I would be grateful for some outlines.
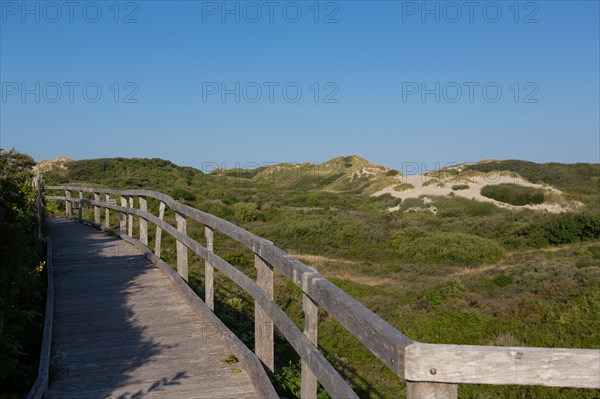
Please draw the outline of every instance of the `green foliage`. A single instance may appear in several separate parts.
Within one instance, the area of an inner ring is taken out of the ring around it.
[[[397,176],[399,173],[399,171],[394,169],[389,169],[385,174],[385,176],[390,177]]]
[[[508,210],[489,203],[449,196],[401,200],[390,195],[371,197],[372,188],[399,184],[398,179],[383,172],[374,183],[363,177],[350,182],[349,175],[371,164],[358,157],[341,157],[321,165],[281,165],[249,171],[221,171],[206,175],[170,164],[135,160],[117,160],[106,170],[117,173],[115,179],[98,172],[92,161],[86,161],[85,169],[90,183],[122,187],[136,175],[140,176],[139,186],[169,193],[180,187],[195,195],[194,206],[238,224],[276,244],[317,269],[335,284],[413,339],[424,342],[481,345],[509,344],[529,346],[598,348],[598,315],[600,311],[600,250],[597,226],[600,206],[594,207],[591,194],[587,200],[587,212],[556,215],[524,209]],[[403,397],[405,385],[331,317],[322,312],[319,316],[319,348],[361,397],[376,399]],[[251,298],[220,273],[216,273],[215,312],[243,342],[251,347],[254,341],[254,306]],[[596,391],[534,387],[502,387],[461,384],[461,397],[478,398],[530,397],[535,398],[590,399],[597,396]],[[300,384],[299,360],[293,349],[276,333],[276,364],[274,382],[281,397],[297,397]],[[301,292],[294,282],[275,274],[275,300],[298,326],[303,324]],[[253,279],[255,275],[252,252],[217,234],[214,251]],[[558,168],[571,174],[572,193],[594,192],[593,175],[597,166],[566,166]],[[204,262],[190,258],[190,285],[202,296]],[[187,230],[193,237],[203,237],[203,228],[190,223]],[[163,246],[163,255],[175,261],[173,242]],[[437,208],[437,216],[428,211],[404,213],[410,207]],[[488,263],[493,265],[467,270],[463,267]],[[399,204],[401,211],[391,213],[386,209]],[[536,249],[560,244],[564,247]]]
[[[469,189],[470,186],[467,184],[456,184],[451,187],[452,190],[456,191]]]
[[[505,161],[495,161],[475,164],[466,166],[465,171],[472,170],[487,173],[502,171],[509,171],[514,172],[534,183],[549,184],[569,193],[594,194],[598,195],[598,184],[600,176],[600,164],[587,164],[581,163],[571,164],[551,163],[539,164],[527,161],[513,160],[507,160]]]
[[[28,391],[37,374],[37,359],[39,355],[43,324],[43,307],[45,299],[45,280],[43,272],[43,246],[36,236],[37,227],[35,194],[31,185],[32,177],[31,168],[34,162],[30,157],[14,150],[6,151],[0,149],[0,341],[0,397],[18,397]]]
[[[494,241],[466,234],[440,232],[438,233],[432,233],[410,240],[402,241],[396,240],[394,243],[395,247],[402,258],[408,261],[474,266],[483,262],[496,260],[501,258],[503,254],[503,249]]]
[[[234,217],[239,221],[243,222],[247,222],[256,220],[257,214],[257,204],[253,203],[240,203],[233,204]]]
[[[176,188],[172,190],[171,191],[171,196],[176,200],[190,201],[194,201],[196,198],[194,194],[187,190],[183,188]]]
[[[519,206],[531,204],[540,204],[544,202],[544,190],[533,188],[511,183],[501,183],[503,184],[489,185],[484,186],[481,190],[481,194],[486,197],[505,203]]]
[[[403,191],[415,188],[414,185],[413,185],[409,183],[402,183],[400,184],[395,186],[394,189],[395,190],[400,192]]]

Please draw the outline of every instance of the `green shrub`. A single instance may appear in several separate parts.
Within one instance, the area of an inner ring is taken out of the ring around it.
[[[171,190],[171,195],[175,200],[194,201],[195,199],[195,195],[189,191],[183,188],[175,188]]]
[[[550,245],[555,245],[600,239],[600,215],[568,213],[553,218],[546,222],[544,226],[544,235]]]
[[[402,183],[400,184],[395,186],[394,189],[396,191],[403,191],[415,188],[414,185],[413,185],[409,183]]]
[[[503,184],[489,185],[484,186],[481,190],[481,195],[501,202],[519,206],[531,204],[540,204],[544,202],[544,192],[543,190],[511,183],[501,183]]]
[[[385,174],[386,177],[390,177],[397,176],[399,173],[399,171],[394,169],[390,169],[392,170],[388,170]]]
[[[438,232],[419,236],[412,240],[394,240],[393,244],[403,259],[407,261],[433,263],[467,265],[475,265],[483,262],[497,260],[503,256],[503,249],[495,241],[467,234],[442,232]]]
[[[467,184],[456,184],[451,187],[453,191],[464,190],[469,189],[470,186]]]
[[[564,213],[566,214],[550,215],[542,219],[526,225],[516,232],[516,236],[523,238],[527,244],[534,247],[543,247],[549,245],[559,245],[600,239],[600,215],[594,214]]]
[[[234,217],[239,221],[243,222],[247,222],[256,220],[257,216],[257,208],[258,208],[256,203],[240,203],[233,204]]]
[[[0,398],[13,398],[24,397],[36,378],[38,361],[43,325],[43,314],[46,292],[45,286],[43,246],[36,233],[38,228],[36,213],[36,196],[31,184],[32,178],[31,168],[35,163],[31,157],[13,150],[6,152],[0,148],[0,388]]]

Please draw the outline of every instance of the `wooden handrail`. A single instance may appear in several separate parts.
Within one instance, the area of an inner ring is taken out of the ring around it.
[[[418,398],[457,397],[457,383],[464,383],[561,386],[565,387],[600,388],[600,350],[533,348],[512,348],[480,346],[423,344],[413,341],[327,280],[315,270],[289,255],[269,241],[225,220],[176,201],[168,195],[148,190],[120,190],[96,187],[68,186],[48,186],[46,190],[65,190],[65,196],[46,196],[47,200],[65,200],[67,214],[71,216],[71,203],[106,208],[106,226],[108,226],[108,210],[118,211],[127,225],[125,214],[129,216],[130,235],[133,215],[138,216],[142,227],[142,221],[154,223],[158,229],[154,253],[160,254],[160,232],[165,231],[175,238],[178,246],[178,271],[187,281],[187,248],[206,260],[206,276],[206,303],[213,307],[213,291],[212,268],[219,270],[253,297],[257,309],[256,322],[274,324],[302,358],[302,398],[315,397],[317,379],[332,397],[358,397],[317,349],[317,308],[322,307],[396,374],[408,381],[408,399]],[[268,272],[270,268],[277,269],[302,289],[305,318],[305,332],[300,331],[272,299],[272,278]],[[217,231],[248,247],[254,252],[259,275],[258,284],[213,252],[213,231]],[[100,193],[128,198],[135,196],[158,199],[161,205],[159,217],[148,212],[146,207],[133,208],[133,201],[122,200],[122,206],[98,200]],[[272,330],[258,324],[256,350],[265,366],[272,369]],[[185,229],[186,217],[205,225],[207,248],[187,236]],[[177,228],[163,220],[165,205],[176,212]],[[94,193],[94,200],[71,197],[70,191]],[[125,234],[125,225],[120,224],[121,233]],[[145,233],[140,228],[140,238]]]

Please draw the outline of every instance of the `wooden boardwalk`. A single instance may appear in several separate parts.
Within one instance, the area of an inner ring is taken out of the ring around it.
[[[132,245],[90,227],[75,222],[54,220],[51,225],[54,248],[55,303],[52,351],[59,372],[52,382],[47,393],[49,398],[179,398],[250,398],[258,396],[243,363],[229,364],[223,360],[233,352],[215,333],[215,329],[193,309],[165,274],[148,260]]]

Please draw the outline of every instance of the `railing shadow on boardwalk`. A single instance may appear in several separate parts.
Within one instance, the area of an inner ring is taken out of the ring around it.
[[[55,351],[53,361],[57,374],[52,382],[54,388],[61,388],[66,392],[84,389],[96,392],[98,398],[115,397],[112,390],[105,387],[126,388],[135,371],[145,364],[151,362],[165,350],[178,345],[160,343],[143,335],[146,329],[132,311],[129,303],[133,298],[133,293],[142,289],[138,280],[146,274],[150,266],[144,256],[136,252],[133,247],[118,245],[118,239],[111,237],[99,238],[96,230],[82,226],[77,230],[79,242],[88,242],[86,246],[74,245],[57,246],[54,256],[55,263],[60,264],[55,270],[61,293],[57,299],[58,308],[67,308],[55,314]],[[187,376],[188,370],[172,370],[164,369],[164,376],[148,383],[146,387],[129,392],[120,393],[119,399],[141,398],[148,394],[165,390],[174,385],[179,385]],[[65,230],[60,221],[51,223],[55,242],[69,242],[69,236],[65,237]],[[84,365],[76,369],[68,369],[69,363],[86,357]],[[111,351],[119,351],[116,355]],[[124,254],[124,250],[131,253]]]

